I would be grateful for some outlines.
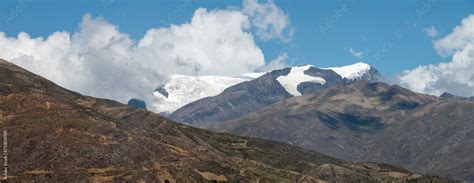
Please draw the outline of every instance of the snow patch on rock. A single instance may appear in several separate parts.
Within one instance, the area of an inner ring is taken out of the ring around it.
[[[335,67],[325,68],[323,69],[328,69],[332,70],[342,77],[348,79],[353,80],[361,78],[371,69],[371,66],[365,63],[360,62],[355,64],[339,67]]]
[[[324,78],[311,76],[304,74],[304,72],[312,67],[311,65],[306,65],[304,66],[292,67],[288,75],[284,76],[278,76],[277,81],[285,88],[287,92],[294,96],[298,96],[302,95],[297,89],[298,85],[304,82],[310,82],[322,84],[326,84],[326,80],[322,79]]]

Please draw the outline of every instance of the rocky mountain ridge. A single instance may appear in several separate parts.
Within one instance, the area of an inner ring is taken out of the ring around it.
[[[420,173],[436,174],[470,181],[474,181],[474,157],[472,153],[474,149],[474,114],[469,111],[474,111],[474,102],[463,100],[448,100],[434,96],[416,93],[396,85],[392,86],[384,83],[372,83],[365,81],[359,81],[340,85],[280,101],[237,119],[215,123],[204,127],[218,131],[279,141],[310,149],[317,149],[321,152],[350,161],[372,161],[388,163],[407,168],[412,171]]]
[[[221,93],[215,96],[201,99],[188,104],[180,108],[169,116],[173,120],[189,125],[198,126],[206,125],[209,123],[234,119],[255,111],[279,101],[295,96],[316,91],[333,86],[354,81],[368,79],[375,80],[380,77],[379,71],[366,64],[362,63],[358,63],[353,65],[336,68],[329,68],[323,69],[308,65],[299,66],[271,71],[253,80],[237,84],[226,89]]]
[[[429,181],[454,182],[435,176],[420,176],[399,168],[384,164],[368,163],[352,163],[340,160],[315,152],[278,142],[211,132],[179,124],[153,113],[140,109],[135,109],[114,101],[87,97],[60,87],[45,79],[20,68],[4,60],[0,60],[0,128],[7,131],[8,143],[8,181],[19,182],[131,182],[232,182],[236,181],[251,182],[391,182],[424,182]]]

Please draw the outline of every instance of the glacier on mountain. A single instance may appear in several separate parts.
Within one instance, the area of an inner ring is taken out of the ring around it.
[[[214,96],[220,93],[225,89],[233,85],[252,79],[250,76],[240,77],[216,76],[189,76],[176,74],[170,75],[170,80],[163,86],[157,89],[153,92],[154,100],[150,107],[152,111],[164,113],[170,113],[183,106],[189,103],[199,99],[207,97]]]
[[[305,70],[306,71],[315,66],[309,65],[305,65],[301,66],[292,67],[290,71],[287,75],[277,77],[277,81],[285,88],[285,90],[289,93],[294,96],[300,96],[302,95],[300,91],[298,91],[298,87],[302,82],[307,82],[317,83],[323,85],[327,82],[324,78],[312,76],[305,74]],[[365,75],[369,73],[371,66],[365,63],[360,62],[355,64],[339,67],[335,67],[323,68],[321,69],[327,70],[331,70],[338,74],[343,79],[353,80],[362,79]]]
[[[191,76],[175,74],[170,76],[169,81],[164,85],[156,89],[153,93],[154,97],[152,102],[149,106],[150,110],[161,113],[170,113],[187,104],[200,99],[217,95],[224,91],[227,88],[234,85],[260,77],[269,72],[262,72],[258,73],[247,73],[237,76]],[[308,75],[304,72],[315,66],[309,65],[290,67],[290,71],[287,75],[279,76],[276,79],[285,89],[289,93],[294,96],[298,96],[302,95],[298,88],[301,83],[309,82],[324,85],[327,81],[323,78]],[[344,79],[355,80],[364,78],[371,71],[371,66],[365,63],[360,63],[339,67],[321,68],[325,70],[332,70]]]

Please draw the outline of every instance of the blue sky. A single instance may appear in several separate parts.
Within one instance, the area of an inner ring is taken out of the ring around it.
[[[263,50],[266,60],[273,58],[286,51],[293,64],[311,64],[324,67],[349,64],[358,61],[364,61],[373,65],[387,75],[398,73],[406,69],[410,69],[422,64],[438,63],[450,59],[438,56],[433,48],[432,40],[451,32],[452,28],[459,24],[462,19],[474,11],[474,1],[462,0],[413,0],[392,1],[358,0],[328,1],[330,0],[304,1],[275,0],[275,4],[288,14],[291,22],[290,26],[294,31],[293,41],[287,43],[276,40],[256,40],[259,47]],[[192,0],[138,1],[110,0],[82,2],[76,1],[58,1],[48,0],[44,1],[28,0],[7,0],[1,2],[0,11],[1,22],[0,31],[5,33],[9,36],[15,36],[22,31],[29,33],[33,37],[41,36],[46,37],[53,32],[62,30],[72,32],[76,30],[84,14],[90,13],[94,16],[101,16],[113,24],[118,25],[121,32],[129,34],[132,39],[140,39],[148,29],[189,22],[196,8],[203,7],[209,9],[222,9],[230,6],[241,7],[241,1],[220,1],[214,0],[208,1]],[[422,30],[433,25],[439,32],[439,36],[433,38],[427,36]],[[19,14],[7,23],[4,19],[10,15],[11,11],[15,8],[19,9]],[[353,57],[350,53],[351,48],[355,51],[363,52],[362,58]]]
[[[462,96],[474,96],[474,1],[462,0],[318,0],[308,1],[270,0],[219,1],[215,0],[163,0],[135,1],[125,0],[71,1],[48,0],[2,0],[0,4],[0,57],[53,81],[66,88],[93,96],[112,99],[124,102],[133,97],[151,100],[150,91],[167,82],[172,74],[198,75],[238,76],[244,73],[274,69],[295,65],[311,64],[321,68],[347,65],[359,62],[366,62],[379,70],[391,84],[397,84],[417,92],[437,95],[446,92]]]

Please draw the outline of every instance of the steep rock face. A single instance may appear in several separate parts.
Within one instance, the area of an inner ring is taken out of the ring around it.
[[[256,79],[238,84],[230,87],[217,96],[201,99],[184,106],[173,113],[169,117],[178,122],[195,126],[205,126],[216,122],[234,119],[263,108],[269,105],[296,95],[313,92],[322,89],[337,85],[365,79],[374,79],[379,77],[378,71],[366,64],[359,63],[354,65],[337,68],[320,69],[309,65],[300,66],[278,70],[267,73]],[[340,74],[344,75],[343,78]]]
[[[371,161],[384,162],[408,168],[414,172],[436,174],[470,180],[474,180],[474,156],[468,155],[474,151],[474,115],[470,111],[474,110],[474,102],[455,100],[443,100],[434,96],[415,93],[398,86],[391,86],[384,83],[370,83],[363,81],[359,81],[309,93],[299,97],[293,97],[269,106],[240,118],[215,124],[207,127],[217,131],[228,132],[236,134],[280,141],[330,154],[343,159],[354,161]]]
[[[420,179],[432,179],[437,177],[420,177],[394,167],[383,170],[361,164],[353,164],[324,155],[281,143],[245,137],[214,133],[178,124],[156,114],[139,109],[134,109],[118,102],[88,97],[64,89],[44,79],[0,59],[0,127],[7,132],[8,149],[8,181],[17,182],[33,181],[38,182],[121,182],[132,181],[161,182],[201,182],[208,181],[231,182],[235,181],[252,182],[311,182],[349,180],[366,180],[370,182],[394,182],[421,181]],[[328,175],[325,170],[329,168],[337,173]],[[396,176],[386,172],[397,172]]]

